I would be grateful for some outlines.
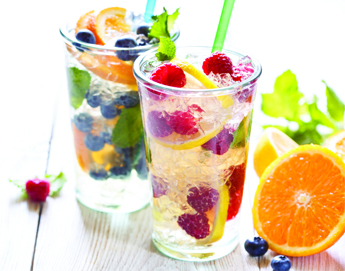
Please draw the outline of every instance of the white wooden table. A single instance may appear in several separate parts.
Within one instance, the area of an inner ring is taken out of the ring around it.
[[[219,260],[203,263],[188,263],[167,258],[156,251],[151,242],[152,221],[149,207],[135,213],[118,215],[95,212],[78,203],[75,198],[74,189],[73,145],[69,121],[68,101],[63,63],[64,59],[61,41],[57,29],[62,14],[77,12],[91,10],[95,1],[72,2],[66,0],[53,3],[41,0],[8,2],[0,3],[2,32],[1,47],[2,57],[0,123],[0,271],[101,270],[271,270],[270,261],[276,255],[270,251],[259,259],[248,256],[243,247],[244,240],[255,236],[251,215],[252,202],[258,180],[254,172],[250,155],[243,201],[240,238],[240,243],[233,253]],[[275,78],[288,68],[296,73],[302,91],[320,94],[323,90],[320,80],[325,79],[337,92],[344,91],[343,80],[345,57],[343,35],[345,2],[341,0],[328,1],[324,0],[309,1],[237,0],[225,45],[245,50],[255,55],[263,64],[263,74],[259,84],[259,92],[272,91]],[[212,6],[205,0],[199,1],[157,1],[157,13],[164,5],[170,10],[181,6],[180,26],[182,34],[178,45],[211,44],[222,4],[222,0],[214,0]],[[36,175],[41,176],[46,172],[55,174],[61,171],[66,174],[68,181],[58,197],[49,199],[43,204],[33,203],[20,199],[18,189],[8,182],[9,178],[26,180]],[[345,235],[330,249],[314,256],[298,258],[291,258],[293,270],[325,270],[338,271],[345,270]],[[259,126],[262,116],[260,112],[260,94],[257,100],[251,144],[251,153],[260,134]],[[143,10],[145,6],[144,1],[127,1],[131,5]],[[104,6],[117,5],[112,1],[104,1]]]

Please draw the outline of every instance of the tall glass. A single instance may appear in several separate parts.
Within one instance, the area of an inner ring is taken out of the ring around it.
[[[93,209],[106,212],[132,212],[140,209],[149,203],[149,183],[147,179],[147,170],[145,158],[145,149],[143,139],[143,133],[137,85],[132,69],[134,59],[142,53],[154,47],[153,45],[138,46],[133,48],[120,48],[90,44],[77,41],[75,36],[76,21],[67,24],[59,29],[64,41],[66,60],[67,78],[69,90],[71,119],[76,156],[76,189],[77,199],[83,204]],[[174,40],[178,38],[180,32],[176,29]],[[127,61],[121,60],[124,55],[129,57]]]
[[[195,89],[176,88],[159,84],[149,79],[151,72],[160,64],[155,59],[155,49],[139,57],[134,64],[134,74],[138,82],[145,136],[146,154],[152,191],[151,205],[154,219],[153,242],[156,248],[164,254],[173,258],[191,261],[206,261],[219,258],[231,252],[238,244],[238,233],[239,215],[244,185],[253,107],[257,80],[261,74],[261,66],[254,58],[250,59],[255,72],[245,81],[224,88],[212,89],[200,89],[194,79],[187,74],[187,86]],[[193,64],[201,69],[202,61],[211,54],[211,47],[179,47],[176,53],[177,57]],[[223,50],[235,62],[247,55],[228,50]]]

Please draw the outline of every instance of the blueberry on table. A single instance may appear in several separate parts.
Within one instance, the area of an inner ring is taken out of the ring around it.
[[[107,171],[103,170],[105,169],[101,169],[97,171],[90,171],[89,176],[95,180],[100,181],[102,181],[108,179],[108,175]]]
[[[79,114],[74,116],[73,121],[77,129],[83,132],[90,132],[92,129],[93,121],[94,121],[92,117],[87,113],[81,113]]]
[[[290,270],[291,266],[291,262],[288,257],[281,255],[277,255],[279,256],[274,257],[271,262],[271,266],[274,271],[286,271]]]
[[[132,48],[137,47],[137,43],[136,40],[130,37],[125,37],[118,39],[115,44],[115,47],[124,48]],[[125,61],[134,60],[137,56],[137,54],[131,50],[121,50],[121,49],[116,52],[117,57],[121,60]]]
[[[106,132],[100,132],[100,136],[103,138],[104,142],[110,145],[114,144],[112,142],[112,137],[111,133],[104,131]]]
[[[89,106],[93,108],[94,108],[98,107],[101,103],[102,102],[102,98],[101,94],[97,91],[92,92],[91,94],[89,90],[88,90],[85,96],[86,99]]]
[[[87,134],[84,139],[85,146],[90,150],[93,151],[98,151],[102,149],[103,149],[104,145],[104,140],[100,136],[89,134]]]
[[[110,171],[110,176],[114,178],[118,178],[122,179],[128,177],[130,175],[131,171],[131,169],[128,163],[124,163],[123,166],[116,166],[111,168]]]
[[[128,92],[125,92],[120,96],[114,100],[114,103],[117,105],[121,105],[125,107],[126,108],[128,108],[136,106],[139,102],[139,96],[137,91],[132,91]]]
[[[139,25],[136,31],[136,32],[139,36],[141,34],[147,37],[148,37],[148,34],[150,27],[151,26],[144,24],[140,25]]]
[[[118,115],[119,115],[121,111],[115,107],[115,105],[113,101],[111,101],[101,104],[101,113],[104,118],[108,119],[112,119]]]
[[[254,239],[252,240],[247,239],[245,242],[244,246],[246,251],[252,256],[262,256],[267,252],[269,247],[267,242],[263,239],[260,237],[254,237]]]
[[[90,30],[84,29],[77,32],[76,36],[75,36],[77,40],[83,42],[93,44],[97,43],[94,35]]]

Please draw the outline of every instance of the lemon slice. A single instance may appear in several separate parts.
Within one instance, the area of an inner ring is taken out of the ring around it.
[[[176,58],[175,58],[171,60],[171,64],[172,63],[179,67],[184,71],[191,75],[199,81],[204,85],[206,89],[213,89],[218,88],[216,84],[211,81],[204,73],[186,61]],[[227,108],[233,105],[234,101],[232,97],[228,95],[225,95],[221,96],[217,96],[218,99],[221,103],[223,108]]]
[[[220,186],[219,191],[219,199],[217,205],[213,207],[210,211],[206,212],[206,215],[211,223],[212,227],[210,235],[206,238],[197,242],[200,244],[209,244],[218,241],[223,237],[225,225],[226,221],[227,221],[228,209],[230,199],[229,194],[228,188],[225,184]]]

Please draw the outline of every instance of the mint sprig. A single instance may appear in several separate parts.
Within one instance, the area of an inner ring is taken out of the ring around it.
[[[85,70],[81,70],[75,67],[71,67],[67,69],[67,78],[70,94],[70,102],[74,109],[76,109],[80,107],[85,97],[85,95],[87,91],[90,86],[91,81],[91,77],[89,73]]]
[[[174,24],[179,14],[179,9],[176,10],[173,14],[169,15],[168,15],[167,11],[164,7],[164,12],[161,14],[157,16],[152,16],[152,19],[154,22],[149,31],[149,37],[152,38],[156,38],[160,40],[162,36],[163,37],[167,37],[169,38],[171,37],[170,32],[172,31],[173,27]]]
[[[140,141],[142,136],[143,130],[141,115],[140,106],[138,103],[135,107],[122,109],[119,119],[116,124],[112,132],[112,141],[117,147],[125,148],[133,146]]]
[[[61,171],[58,175],[45,175],[45,178],[49,180],[50,184],[50,196],[53,197],[59,194],[59,193],[63,186],[67,181],[66,177],[65,176]]]
[[[320,110],[318,106],[318,100],[315,95],[311,101],[305,97],[303,93],[299,91],[298,84],[295,74],[288,70],[277,78],[274,85],[274,92],[267,94],[262,94],[262,102],[261,109],[264,114],[278,120],[285,119],[288,125],[264,125],[263,128],[270,127],[274,127],[279,129],[285,133],[299,144],[322,144],[325,138],[343,128],[343,124],[345,109],[344,105],[331,88],[323,81],[326,85],[327,111]],[[292,129],[293,126],[298,128]]]
[[[176,53],[176,47],[174,43],[170,38],[162,37],[161,37],[158,49],[157,48],[157,52],[155,55],[159,61],[161,61],[170,60],[174,58]]]

